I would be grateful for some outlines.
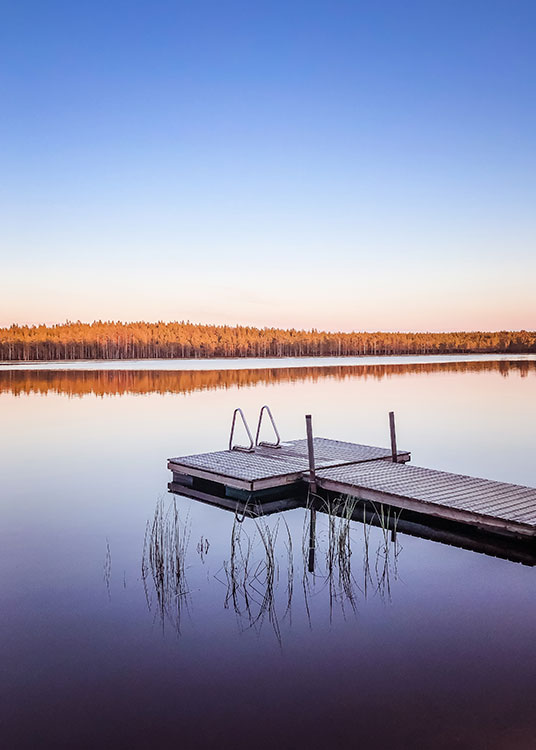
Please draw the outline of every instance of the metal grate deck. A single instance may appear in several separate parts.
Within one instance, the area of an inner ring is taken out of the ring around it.
[[[170,458],[168,465],[175,472],[204,478],[236,487],[251,490],[273,487],[296,481],[308,470],[308,455],[306,438],[282,443],[279,448],[258,446],[253,453],[229,450]],[[333,467],[345,464],[391,459],[390,449],[321,438],[314,438],[315,462],[317,468]],[[399,451],[400,460],[409,460],[409,452]]]
[[[536,488],[529,487],[439,471],[416,466],[409,466],[384,461],[372,463],[326,468],[317,471],[317,481],[322,488],[373,500],[383,501],[393,505],[434,515],[484,526],[496,526],[531,534],[536,533]]]

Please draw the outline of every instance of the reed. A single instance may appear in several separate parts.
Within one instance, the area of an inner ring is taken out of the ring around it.
[[[321,510],[327,518],[326,543],[324,553],[324,569],[316,571],[316,577],[321,578],[329,594],[330,619],[333,615],[334,605],[338,603],[345,617],[349,606],[354,615],[357,611],[358,594],[361,589],[366,599],[371,588],[384,599],[391,600],[391,581],[398,576],[398,558],[401,548],[397,532],[397,526],[401,512],[389,506],[362,501],[352,496],[342,496],[334,499],[324,499]],[[354,522],[361,523],[363,530],[363,589],[359,586],[354,572],[352,531]],[[373,535],[377,542],[377,546],[373,548],[371,532],[373,526],[380,530]],[[310,587],[304,585],[304,593],[307,599],[310,594]]]
[[[209,540],[202,535],[197,545],[196,549],[202,563],[204,563],[209,551],[210,545]]]
[[[263,593],[258,618],[261,622],[267,616],[280,643],[281,638],[278,615],[275,605],[275,593],[277,584],[279,580],[279,564],[276,555],[276,547],[279,529],[279,518],[273,528],[268,524],[264,518],[260,517],[254,521],[264,549],[264,561],[258,566],[254,576],[254,581],[260,585]]]
[[[157,502],[153,519],[147,522],[143,550],[141,572],[147,604],[150,610],[159,615],[163,628],[166,619],[172,622],[176,630],[180,632],[182,612],[188,605],[188,589],[186,577],[186,559],[190,536],[190,523],[188,514],[182,522],[175,497],[167,507],[162,497]]]
[[[282,524],[286,532],[283,541],[286,563],[286,607],[283,617],[290,617],[293,596],[294,578],[293,546],[291,533],[286,520],[279,517],[274,524],[268,521],[262,514],[252,519],[240,518],[236,512],[231,531],[230,544],[230,554],[215,578],[226,585],[225,608],[233,607],[240,629],[254,628],[259,632],[267,618],[280,644],[281,640],[280,620],[277,608],[280,577],[279,546],[280,528]],[[219,576],[221,570],[224,574],[224,580]]]
[[[111,583],[112,561],[110,546],[108,538],[106,540],[106,551],[104,564],[103,569],[103,579],[106,586],[107,591],[108,599],[111,600]]]
[[[294,588],[294,558],[292,536],[286,519],[283,516],[283,521],[286,533],[285,546],[287,554],[287,604],[284,617],[288,616],[291,624],[292,603]]]
[[[366,513],[364,509],[364,525],[366,542],[365,549],[366,562],[365,567],[365,594],[367,593],[368,583],[375,583],[375,591],[384,599],[391,601],[391,579],[398,579],[398,559],[401,549],[397,531],[398,524],[402,511],[382,504],[377,505],[369,501],[372,511],[367,525]],[[370,535],[370,529],[373,524],[380,529],[379,543],[376,550],[374,568],[375,582],[372,578],[369,557],[369,546],[368,539]]]
[[[328,542],[325,556],[326,564],[326,580],[329,592],[330,620],[333,615],[333,604],[338,603],[344,615],[346,614],[346,605],[349,605],[355,615],[357,608],[357,596],[356,591],[358,587],[352,571],[352,553],[351,524],[357,503],[355,498],[347,496],[331,500],[324,501],[324,510],[328,518]]]
[[[360,591],[367,597],[371,587],[382,599],[391,600],[391,580],[397,577],[397,564],[400,547],[397,530],[400,513],[387,506],[366,503],[353,497],[323,499],[310,494],[307,500],[301,532],[301,560],[297,571],[295,567],[295,546],[290,527],[284,515],[266,517],[262,513],[262,507],[255,508],[255,514],[236,511],[231,525],[229,554],[214,577],[225,586],[224,608],[234,611],[240,630],[254,628],[258,633],[267,622],[281,645],[281,623],[286,619],[291,626],[296,577],[300,574],[306,618],[312,628],[312,598],[321,602],[327,593],[330,622],[337,607],[345,617],[350,613],[357,615]],[[181,517],[175,498],[168,504],[159,498],[153,517],[146,525],[141,571],[148,608],[163,622],[170,620],[179,633],[183,611],[189,611],[190,593],[186,578],[190,530],[189,516]],[[356,579],[355,532],[357,523],[362,523],[363,533],[362,547],[364,587]],[[198,564],[204,564],[211,544],[203,534],[196,545]],[[112,570],[108,544],[106,569]]]

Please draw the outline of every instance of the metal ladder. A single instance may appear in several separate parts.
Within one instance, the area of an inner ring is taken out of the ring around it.
[[[256,447],[264,447],[279,448],[281,441],[280,435],[271,411],[268,405],[263,405],[260,409],[255,439],[254,443],[253,437],[244,414],[241,408],[236,408],[233,413],[229,442],[229,451],[254,452]],[[259,441],[263,417],[267,413],[271,423],[276,437],[276,442]],[[249,446],[244,446],[233,443],[234,434],[236,426],[237,415],[239,415],[245,428],[249,441]]]

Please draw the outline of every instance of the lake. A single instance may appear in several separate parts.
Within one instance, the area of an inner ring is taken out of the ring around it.
[[[394,540],[383,528],[317,514],[315,573],[307,569],[308,512],[302,507],[254,520],[167,491],[167,457],[227,448],[232,409],[241,406],[253,427],[262,404],[271,406],[283,440],[305,437],[304,414],[313,413],[315,435],[375,445],[389,445],[388,411],[396,411],[399,448],[411,450],[413,464],[536,487],[536,464],[532,452],[536,421],[536,357],[475,356],[273,361],[96,363],[0,367],[0,490],[1,496],[0,563],[0,734],[5,748],[214,748],[534,748],[536,732],[536,569],[527,565],[399,532]],[[333,556],[333,540],[344,534],[346,557]]]

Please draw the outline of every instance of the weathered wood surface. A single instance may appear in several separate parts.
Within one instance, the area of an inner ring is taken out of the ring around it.
[[[407,451],[396,451],[397,462],[393,462],[391,448],[383,448],[314,437],[314,459],[311,465],[307,439],[285,442],[278,448],[257,445],[254,452],[223,451],[171,458],[167,466],[173,471],[175,481],[190,477],[209,480],[233,488],[256,492],[301,482],[334,492],[356,496],[364,500],[378,502],[492,531],[526,537],[536,537],[536,489],[528,487],[405,465],[410,457]]]
[[[319,486],[328,490],[356,496],[366,500],[385,502],[394,506],[491,529],[503,530],[523,535],[536,535],[536,489],[528,487],[418,467],[382,461],[364,464],[327,468],[317,471],[316,479]]]
[[[274,487],[299,481],[309,469],[309,462],[307,438],[283,443],[277,448],[258,445],[252,453],[229,450],[170,458],[168,464],[169,468],[175,472],[223,483],[233,487],[253,491],[270,487]],[[333,467],[345,464],[391,459],[391,448],[383,448],[327,439],[318,437],[313,439],[315,464],[317,468]],[[399,461],[406,461],[410,458],[408,451],[400,451]]]

